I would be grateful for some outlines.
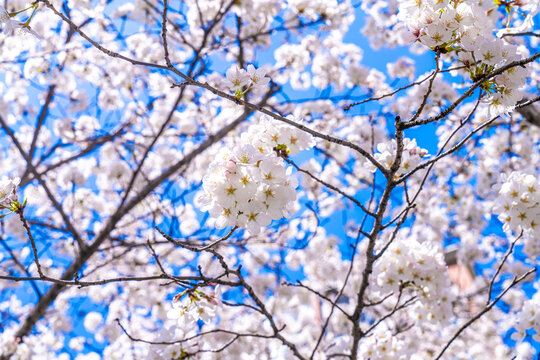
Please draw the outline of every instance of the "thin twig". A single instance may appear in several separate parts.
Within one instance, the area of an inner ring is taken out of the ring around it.
[[[170,68],[174,67],[173,66],[170,60],[169,55],[167,39],[167,12],[168,2],[167,0],[163,0],[163,4],[162,23],[162,33],[161,33],[163,41],[164,56],[166,64]]]
[[[445,352],[450,346],[453,342],[453,341],[457,339],[461,333],[477,320],[490,310],[511,288],[526,278],[531,274],[537,270],[534,268],[528,271],[524,274],[518,278],[514,277],[512,283],[481,311],[462,326],[458,330],[447,343],[435,359],[436,360],[440,359]]]
[[[170,236],[165,233],[158,227],[156,227],[156,230],[171,243],[184,247],[187,249],[197,252],[201,252],[210,249],[216,245],[230,238],[234,232],[238,229],[238,226],[234,226],[228,234],[213,242],[207,245],[200,247],[196,247],[188,243],[176,241]]]
[[[314,175],[310,172],[301,168],[292,161],[286,158],[283,159],[290,164],[298,171],[307,175],[314,180],[319,183],[323,185],[345,197],[350,200],[356,205],[360,207],[366,213],[371,216],[375,216],[375,214],[366,208],[357,200],[351,196],[350,196],[335,186],[320,179]]]
[[[486,306],[488,305],[491,299],[492,288],[496,278],[500,272],[502,268],[509,256],[512,252],[517,241],[522,237],[523,233],[523,231],[521,231],[520,235],[513,240],[509,248],[503,258],[491,280],[489,284],[487,296]]]
[[[31,233],[30,228],[25,218],[23,213],[24,211],[24,207],[22,206],[18,206],[16,212],[18,214],[21,221],[31,243],[31,245],[34,257],[34,261],[36,265],[38,273],[40,277],[41,278],[45,278],[45,276],[42,271],[41,265],[39,261],[39,256],[36,245],[35,241]]]

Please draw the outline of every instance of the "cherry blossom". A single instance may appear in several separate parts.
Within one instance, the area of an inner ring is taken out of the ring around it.
[[[266,72],[265,70],[261,68],[257,69],[251,64],[247,66],[247,72],[249,75],[249,81],[250,79],[252,85],[256,87],[263,87],[263,88],[270,82],[270,78],[266,77]]]
[[[533,329],[534,331],[533,337],[535,341],[540,341],[540,315],[538,310],[539,308],[538,297],[536,294],[533,298],[528,300],[523,304],[523,308],[519,311],[515,326],[516,330],[512,335],[512,339],[518,341],[522,341],[527,334],[527,330]]]
[[[226,74],[227,78],[227,84],[232,91],[240,90],[250,82],[250,77],[245,70],[241,69],[240,70],[237,66],[233,66],[227,70]]]
[[[296,191],[297,181],[291,178],[291,170],[285,168],[285,162],[279,156],[279,151],[294,155],[313,146],[310,137],[289,126],[275,125],[267,118],[261,118],[262,125],[253,125],[245,135],[245,139],[252,142],[233,149],[232,153],[225,151],[220,154],[217,160],[210,164],[211,171],[203,180],[204,192],[199,193],[197,203],[201,210],[209,210],[210,215],[217,218],[216,227],[221,228],[234,225],[246,228],[253,234],[259,233],[261,229],[269,225],[272,220],[277,220],[288,216],[292,201],[296,200]]]
[[[534,175],[521,172],[513,172],[508,175],[503,177],[503,183],[498,186],[500,188],[497,204],[493,211],[498,214],[498,218],[504,223],[504,229],[518,235],[523,231],[525,234],[525,251],[533,258],[540,256],[540,245],[537,240],[540,233],[540,183],[538,177]]]
[[[0,6],[0,210],[0,359],[118,360],[161,359],[450,359],[527,360],[538,357],[538,299],[540,129],[538,104],[539,66],[538,1],[364,0],[160,1],[12,0]]]
[[[418,147],[415,139],[405,138],[403,142],[403,150],[399,168],[394,175],[394,179],[398,179],[400,176],[405,174],[419,165],[422,160],[427,154],[427,150]],[[396,157],[397,148],[397,144],[395,140],[391,140],[390,142],[378,144],[377,147],[377,152],[374,157],[388,169],[391,168]],[[371,163],[366,164],[373,172],[377,168]]]
[[[19,206],[18,198],[17,194],[16,189],[20,182],[20,178],[16,177],[9,179],[3,179],[0,183],[0,209],[9,209],[7,210],[15,211]]]

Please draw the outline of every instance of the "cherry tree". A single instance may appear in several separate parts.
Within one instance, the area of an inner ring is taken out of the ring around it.
[[[0,3],[0,145],[0,359],[418,359],[531,359],[540,354],[540,282],[536,271],[540,265],[540,181],[539,38],[534,26],[540,11],[539,0],[286,0],[198,0],[172,1],[134,0],[11,0]]]

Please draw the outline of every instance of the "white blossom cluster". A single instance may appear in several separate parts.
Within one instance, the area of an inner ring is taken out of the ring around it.
[[[221,303],[221,293],[219,285],[209,295],[198,290],[187,290],[175,296],[173,300],[173,308],[167,312],[167,318],[174,320],[181,328],[185,328],[187,326],[191,326],[199,320],[201,320],[206,323],[210,322],[215,317],[217,308]]]
[[[523,341],[529,329],[532,329],[536,332],[532,336],[535,341],[540,342],[540,297],[537,292],[532,298],[528,300],[523,304],[523,308],[518,312],[514,327],[516,331],[510,336],[515,340],[519,342]]]
[[[5,331],[0,336],[0,348],[4,351],[0,354],[9,355],[13,355],[17,352],[19,353],[18,356],[20,358],[22,354],[27,354],[28,352],[25,346],[18,346],[20,339],[15,338],[12,333]],[[14,358],[17,358],[17,355],[15,355]]]
[[[378,330],[376,333],[366,339],[366,341],[362,342],[359,349],[361,356],[359,357],[363,359],[380,360],[402,360],[409,359],[410,355],[408,354],[405,342],[392,335],[392,331],[386,331]]]
[[[0,182],[0,209],[10,209],[13,203],[17,201],[16,188],[20,182],[20,178],[16,177],[15,178],[5,179]]]
[[[415,69],[415,64],[414,60],[407,57],[401,57],[395,62],[386,64],[387,71],[390,76],[394,78],[408,78],[409,81],[412,81],[414,79]]]
[[[503,229],[506,231],[511,231],[515,234],[519,234],[523,231],[525,243],[525,252],[530,256],[534,258],[540,255],[540,243],[538,240],[540,237],[540,180],[537,176],[523,172],[513,172],[508,176],[503,176],[503,182],[500,186],[499,193],[494,211],[495,213],[499,214],[498,218],[504,223]]]
[[[24,343],[21,338],[15,337],[15,329],[9,328],[3,331],[0,335],[0,356],[4,356],[12,360],[25,360],[41,358],[50,359],[56,359],[65,360],[69,358],[56,356],[49,348],[58,349],[62,346],[63,337],[55,337],[48,334],[40,338],[33,335],[26,338]]]
[[[447,53],[457,51],[459,60],[466,66],[471,78],[475,81],[484,75],[488,74],[497,66],[520,59],[517,46],[510,44],[495,36],[493,30],[498,19],[498,12],[491,9],[489,2],[468,2],[449,0],[440,1],[430,0],[415,1],[411,0],[400,1],[398,17],[407,24],[408,28],[419,41],[432,49]],[[481,86],[489,95],[489,102],[495,113],[499,114],[509,112],[521,98],[523,94],[518,89],[525,84],[528,73],[527,68],[515,67],[492,79],[487,81]]]
[[[451,300],[454,294],[450,292],[450,284],[443,255],[440,249],[425,242],[421,243],[413,237],[398,236],[390,245],[373,272],[377,274],[376,281],[382,295],[392,292],[396,294],[400,293],[407,294],[409,289],[419,298],[412,310],[412,315],[417,321],[448,322],[452,315],[452,305]]]
[[[412,170],[419,165],[423,158],[427,155],[427,150],[419,147],[414,139],[405,138],[403,141],[403,148],[400,166],[394,176],[394,180],[398,179],[401,176]],[[397,148],[396,140],[393,139],[387,142],[378,144],[377,149],[378,152],[374,155],[375,159],[385,167],[390,169],[395,160]],[[368,162],[367,165],[373,173],[377,168],[372,163]]]
[[[297,179],[292,174],[292,168],[285,169],[285,161],[279,156],[296,155],[302,150],[307,149],[313,146],[313,140],[310,135],[287,125],[276,125],[267,118],[263,118],[261,124],[253,126],[241,138],[243,145],[232,149],[224,149],[210,165],[209,174],[203,178],[203,190],[196,199],[196,205],[203,211],[209,211],[211,216],[217,218],[216,227],[236,226],[248,229],[251,234],[258,234],[262,227],[269,225],[272,220],[277,220],[288,216],[291,205],[296,198]]]
[[[266,76],[266,71],[261,68],[257,69],[251,64],[247,66],[247,71],[236,66],[233,66],[226,71],[226,84],[231,90],[235,92],[235,96],[239,98],[253,88],[266,88],[271,79]]]

